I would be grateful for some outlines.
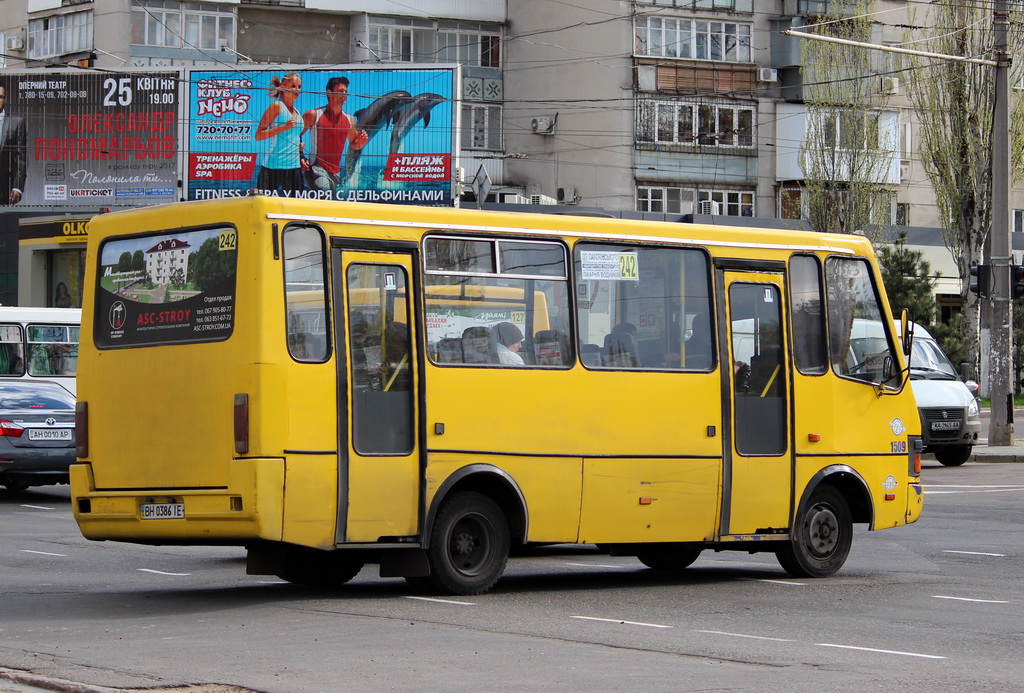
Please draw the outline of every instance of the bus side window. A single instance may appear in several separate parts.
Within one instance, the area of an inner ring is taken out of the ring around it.
[[[283,231],[285,297],[286,303],[286,341],[291,357],[300,362],[322,362],[327,359],[329,350],[326,329],[328,323],[326,311],[327,307],[323,234],[316,227],[308,226],[290,225]]]

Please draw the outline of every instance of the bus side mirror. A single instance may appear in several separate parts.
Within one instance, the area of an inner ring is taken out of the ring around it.
[[[886,356],[883,361],[882,370],[882,382],[884,383],[890,380],[896,375],[895,371],[893,358],[890,356]]]
[[[913,337],[913,329],[912,324],[909,318],[909,312],[906,308],[901,311],[900,323],[901,339],[904,354],[909,356],[911,354]]]

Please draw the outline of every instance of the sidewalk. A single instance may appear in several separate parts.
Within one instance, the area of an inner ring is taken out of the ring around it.
[[[974,446],[969,462],[1008,463],[1024,462],[1024,440],[1018,438],[1012,446],[988,446],[983,440]]]

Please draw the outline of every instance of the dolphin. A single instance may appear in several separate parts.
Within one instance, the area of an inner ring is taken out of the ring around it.
[[[402,139],[406,136],[416,123],[422,120],[425,127],[429,126],[431,109],[446,100],[441,96],[434,93],[424,93],[418,95],[398,108],[393,115],[393,126],[389,152],[393,154],[398,152],[401,146]]]
[[[382,129],[388,125],[399,108],[409,102],[411,95],[408,91],[395,90],[375,99],[368,107],[355,111],[356,130],[366,132],[368,137],[365,147],[369,145],[370,140]],[[353,174],[363,150],[349,146],[346,153],[344,171],[341,180],[346,182]]]

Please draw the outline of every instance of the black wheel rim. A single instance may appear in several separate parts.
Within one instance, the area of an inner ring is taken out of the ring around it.
[[[495,539],[494,529],[491,524],[483,515],[473,513],[462,516],[453,524],[448,543],[448,558],[453,568],[461,574],[467,576],[477,576],[489,567],[494,549]]]
[[[811,508],[808,513],[806,527],[806,540],[808,548],[815,557],[826,557],[835,551],[840,541],[840,528],[838,519],[832,508],[828,505],[820,504]]]

